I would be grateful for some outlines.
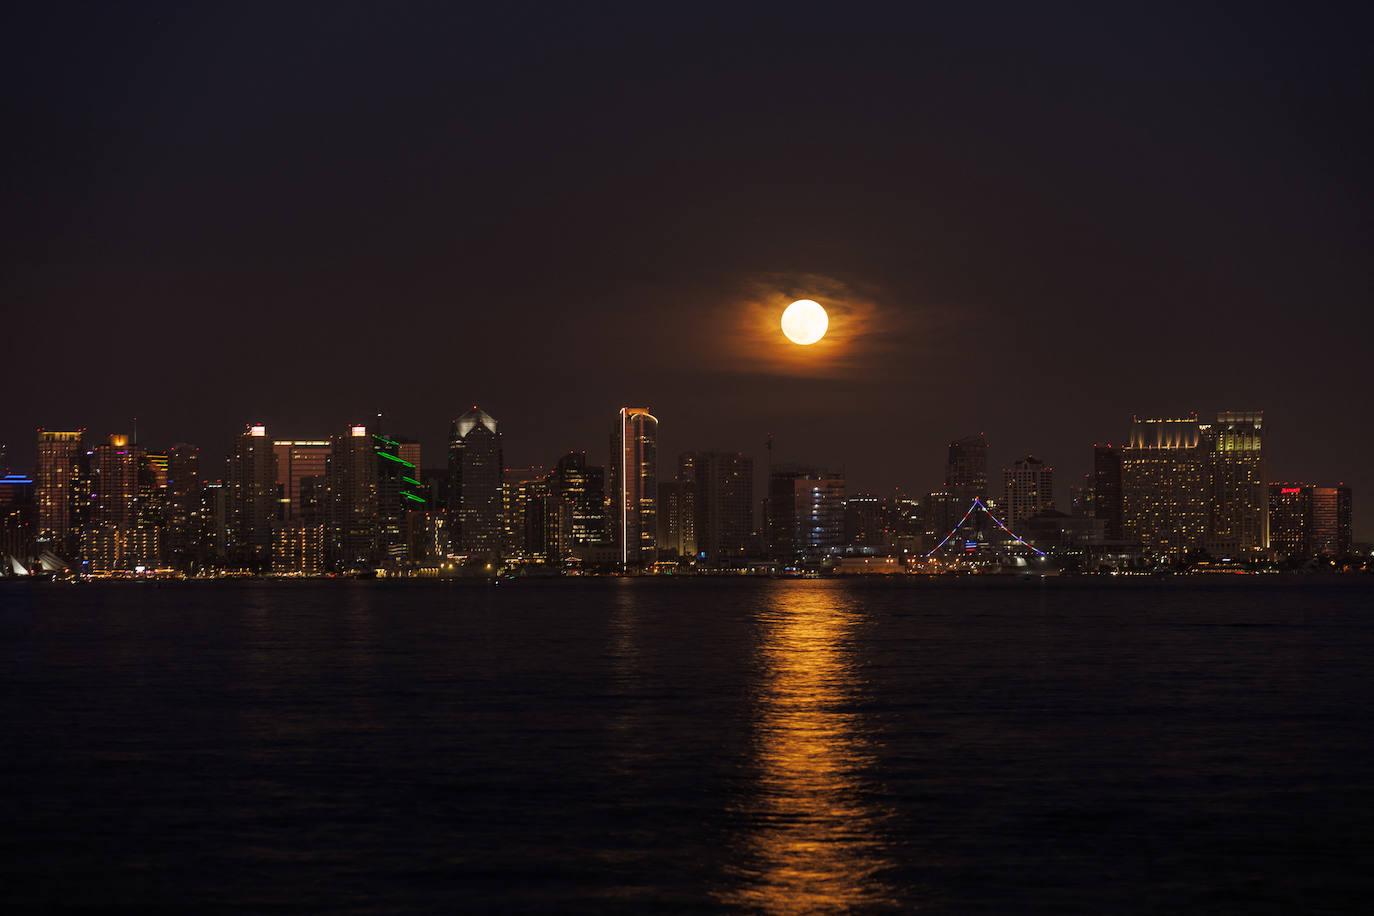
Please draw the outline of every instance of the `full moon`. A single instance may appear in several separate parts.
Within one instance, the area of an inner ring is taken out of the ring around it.
[[[781,327],[785,336],[793,342],[800,345],[810,345],[820,340],[825,334],[828,328],[828,316],[823,307],[813,300],[801,299],[791,303],[782,314]]]

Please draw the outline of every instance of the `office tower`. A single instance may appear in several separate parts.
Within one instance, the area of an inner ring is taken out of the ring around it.
[[[587,464],[585,452],[570,452],[559,460],[548,480],[548,498],[544,521],[548,557],[551,562],[561,562],[571,555],[576,546],[607,543],[608,520],[606,516],[604,468]]]
[[[682,487],[679,508],[682,545],[686,552],[714,561],[741,557],[747,554],[753,531],[753,460],[740,452],[687,452],[680,455],[678,479]]]
[[[1054,510],[1053,481],[1053,468],[1031,455],[1015,460],[1011,468],[1003,468],[1005,501],[1002,507],[1002,520],[1015,530],[1016,526],[1038,513]]]
[[[1266,548],[1269,541],[1267,475],[1262,411],[1219,412],[1215,424],[1202,427],[1210,464],[1209,471],[1211,485],[1209,540],[1214,549],[1230,553],[1252,551]]]
[[[377,531],[379,556],[393,565],[403,563],[408,555],[410,539],[410,526],[407,516],[413,511],[421,511],[427,508],[417,464],[402,455],[403,447],[407,454],[419,457],[418,446],[414,443],[403,444],[400,440],[375,432],[371,437],[377,458]]]
[[[946,488],[928,493],[923,499],[924,532],[934,545],[946,536],[960,520],[968,507],[960,505],[956,496]]]
[[[784,468],[774,470],[770,475],[769,490],[770,515],[768,537],[769,553],[776,558],[786,560],[800,556],[817,558],[843,545],[845,485],[844,475],[817,469]]]
[[[503,467],[502,440],[497,420],[475,406],[471,410],[454,420],[451,427],[449,454],[449,493],[447,511],[452,527],[454,550],[461,554],[499,556],[503,534],[501,514],[502,508],[501,484]]]
[[[887,500],[873,494],[858,494],[845,500],[844,541],[847,545],[866,548],[885,547],[893,531],[889,521],[891,513]]]
[[[1290,559],[1305,559],[1325,554],[1338,555],[1349,552],[1352,541],[1352,506],[1351,491],[1348,486],[1323,487],[1297,483],[1272,483],[1268,488],[1270,548]]]
[[[35,487],[37,539],[42,549],[63,553],[74,547],[75,540],[72,536],[74,525],[73,499],[85,454],[82,443],[84,430],[58,431],[38,429],[34,479]]]
[[[669,560],[693,555],[683,541],[682,534],[683,526],[682,497],[683,487],[681,481],[676,477],[671,480],[660,480],[658,488],[657,523],[658,527],[656,539],[660,558]]]
[[[418,470],[422,467],[422,458],[421,443],[413,438],[403,437],[398,437],[396,450],[399,457],[408,462],[418,471],[409,476],[420,477]]]
[[[1094,444],[1092,481],[1094,517],[1104,521],[1104,538],[1109,541],[1119,541],[1123,539],[1122,451],[1118,446]]]
[[[1202,547],[1208,530],[1210,483],[1208,471],[1209,461],[1202,439],[1202,429],[1195,416],[1188,418],[1133,420],[1130,445],[1122,450],[1123,534],[1129,539],[1139,541],[1148,554],[1181,557],[1185,552]]]
[[[275,518],[277,513],[277,477],[276,456],[264,425],[249,425],[236,439],[230,459],[227,480],[227,561],[231,566],[255,572],[270,570]]]
[[[276,456],[278,496],[280,507],[279,517],[283,519],[299,518],[301,513],[301,481],[306,478],[325,476],[331,448],[330,440],[306,439],[273,440],[273,450]]]
[[[619,549],[619,561],[625,569],[651,566],[657,558],[657,473],[656,456],[658,421],[644,408],[621,407],[612,436],[612,509],[614,516],[611,522],[613,541]]]
[[[90,498],[87,523],[82,533],[82,553],[93,571],[107,571],[159,566],[161,559],[162,494],[157,487],[157,475],[145,452],[126,435],[115,434],[89,451],[89,488]]]
[[[0,558],[11,558],[25,561],[37,555],[35,540],[36,526],[35,486],[33,480],[22,475],[6,473],[0,480]],[[10,570],[0,570],[1,576]]]
[[[960,505],[959,514],[967,510],[969,504],[976,498],[986,501],[988,494],[987,458],[989,445],[981,432],[976,436],[965,437],[950,443],[948,447],[947,469],[944,489],[949,491]]]
[[[178,569],[189,570],[204,560],[203,551],[205,521],[203,509],[202,482],[200,476],[198,447],[180,442],[167,451],[166,546],[169,561]]]
[[[326,474],[328,526],[327,564],[332,569],[345,572],[373,569],[379,561],[378,508],[378,465],[381,460],[365,425],[352,425],[343,434],[332,437],[331,453]]]
[[[525,563],[542,563],[548,558],[545,540],[545,511],[549,493],[548,472],[542,467],[505,469],[502,484],[503,557]]]

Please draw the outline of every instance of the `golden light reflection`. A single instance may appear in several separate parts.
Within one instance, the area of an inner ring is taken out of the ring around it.
[[[730,905],[776,913],[854,910],[894,903],[881,874],[888,866],[880,828],[881,814],[864,800],[862,771],[872,763],[851,705],[859,679],[845,642],[860,618],[849,596],[829,583],[781,583],[761,618],[764,685],[758,699],[755,756],[758,778],[745,810],[747,829],[739,841],[738,885],[721,897]]]

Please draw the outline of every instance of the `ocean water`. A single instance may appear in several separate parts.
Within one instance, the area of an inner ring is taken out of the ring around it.
[[[5,909],[134,912],[544,912],[1311,913],[1365,911],[1374,893],[1374,582],[1347,580],[1119,582],[1075,580],[921,583],[739,580],[591,580],[500,583],[268,582],[0,586],[0,901]]]

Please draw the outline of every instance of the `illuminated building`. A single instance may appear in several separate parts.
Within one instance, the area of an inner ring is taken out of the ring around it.
[[[1219,412],[1215,424],[1202,427],[1204,441],[1210,460],[1209,470],[1211,483],[1209,546],[1212,551],[1229,553],[1259,550],[1269,545],[1267,472],[1262,411]]]
[[[504,470],[502,485],[503,557],[527,563],[544,562],[547,558],[545,534],[545,514],[549,491],[548,472],[542,466]]]
[[[469,555],[499,556],[503,539],[501,486],[503,467],[502,439],[497,420],[484,411],[475,407],[452,422],[449,450],[449,490],[447,510],[452,528],[454,552]]]
[[[301,481],[306,478],[322,477],[326,474],[330,452],[332,446],[330,440],[274,440],[272,447],[276,456],[278,496],[281,508],[279,517],[283,519],[298,519],[301,514]]]
[[[612,533],[614,544],[619,550],[619,561],[624,569],[641,568],[653,564],[657,558],[657,463],[656,458],[658,422],[645,408],[621,407],[612,436]]]
[[[7,474],[0,478],[0,556],[19,558],[28,558],[36,555],[35,544],[35,487],[33,479],[15,474]],[[0,570],[0,575],[5,574],[6,570]]]
[[[277,511],[277,479],[276,456],[264,425],[249,425],[237,438],[229,462],[229,472],[226,480],[227,494],[227,560],[231,566],[256,572],[264,572],[270,569],[274,527]]]
[[[38,429],[34,480],[35,488],[37,539],[42,548],[62,552],[68,551],[74,540],[71,535],[75,526],[73,496],[77,489],[84,452],[82,444],[84,430],[58,431]]]
[[[1188,550],[1201,548],[1208,531],[1210,483],[1208,471],[1209,460],[1203,444],[1200,424],[1194,417],[1181,419],[1134,419],[1129,446],[1122,450],[1122,516],[1124,537],[1140,542],[1146,552],[1154,555],[1180,557]]]
[[[952,494],[959,505],[958,510],[960,517],[975,498],[986,501],[988,494],[987,458],[989,446],[984,436],[981,432],[976,436],[965,437],[948,444],[947,468],[944,488]]]
[[[82,553],[93,572],[157,567],[161,560],[161,494],[156,486],[157,476],[144,451],[125,434],[110,435],[107,442],[94,447],[89,454],[89,484],[90,498],[88,519],[82,532]]]
[[[768,536],[769,553],[775,558],[786,560],[798,557],[819,557],[844,544],[844,525],[845,480],[842,474],[815,469],[783,469],[771,471],[769,485],[769,502],[770,512]]]
[[[746,554],[753,532],[753,459],[739,452],[687,452],[680,456],[678,477],[681,487],[680,517],[683,530],[680,536],[684,553],[715,561],[741,557]]]
[[[344,434],[333,437],[331,454],[326,475],[328,494],[328,566],[339,571],[355,571],[375,568],[378,559],[378,463],[377,451],[365,425],[355,425],[347,428]]]
[[[949,491],[943,489],[928,493],[925,497],[923,507],[924,533],[932,543],[938,543],[954,528],[967,510],[967,506],[960,506],[959,501],[955,495]]]
[[[548,480],[548,499],[544,519],[545,542],[549,561],[561,562],[572,556],[578,548],[606,543],[605,468],[587,464],[585,452],[570,452],[559,460]]]
[[[296,517],[278,525],[276,530],[272,555],[272,570],[275,575],[320,575],[326,571],[327,527],[322,521],[309,522]]]
[[[1347,486],[1323,487],[1297,483],[1271,483],[1268,488],[1270,547],[1287,558],[1304,559],[1326,554],[1339,555],[1349,552],[1352,542],[1352,504],[1351,489]]]
[[[183,570],[192,568],[203,559],[205,521],[203,507],[203,496],[199,465],[199,452],[197,447],[182,443],[171,446],[167,453],[166,518],[165,540],[169,559],[174,566]]]
[[[412,511],[427,509],[427,503],[419,477],[420,472],[416,463],[402,456],[403,442],[375,432],[372,437],[377,460],[376,476],[377,488],[377,531],[379,556],[394,564],[403,562],[409,554],[410,534],[409,515]],[[415,446],[406,452],[419,458],[417,443],[406,443]]]
[[[1018,524],[1040,513],[1054,510],[1053,479],[1053,468],[1031,455],[1015,460],[1011,468],[1003,468],[1004,488],[1003,521],[1014,529]]]
[[[1104,521],[1104,538],[1109,541],[1119,541],[1124,538],[1123,521],[1123,504],[1122,449],[1110,444],[1094,444],[1092,481],[1093,501],[1093,516]]]

